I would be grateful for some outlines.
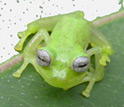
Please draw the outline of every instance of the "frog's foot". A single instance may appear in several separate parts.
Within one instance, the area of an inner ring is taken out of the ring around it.
[[[25,31],[23,32],[18,32],[18,34],[17,34],[19,38],[21,38],[25,35]]]
[[[96,68],[94,69],[91,65],[90,63],[90,70],[89,68],[90,71],[87,75],[87,77],[83,79],[82,83],[87,82],[89,82],[88,86],[86,88],[82,93],[82,95],[86,96],[84,97],[89,97],[90,95],[90,93],[95,83],[96,82],[102,80],[102,79],[104,75],[104,66],[99,63],[99,61],[97,61],[96,64]],[[98,57],[100,56],[96,56],[96,60],[97,58]],[[98,62],[98,63],[97,64],[97,62]]]
[[[19,41],[14,48],[15,48],[16,51],[21,51],[23,47],[23,45],[25,41],[28,36],[24,35],[23,35]]]
[[[20,77],[25,68],[27,67],[28,63],[25,61],[21,67],[15,72],[13,74],[14,77]]]
[[[106,62],[110,62],[110,60],[109,55],[113,54],[114,51],[113,50],[110,46],[103,46],[102,49],[102,56],[99,62],[100,62],[101,65],[106,66]]]
[[[86,97],[90,97],[90,93],[94,85],[96,80],[95,79],[91,79],[89,82],[88,86],[87,87],[83,92],[82,90],[82,95],[84,95]]]
[[[103,54],[99,62],[100,62],[101,65],[106,66],[106,62],[110,62],[110,59],[107,54],[103,53]]]
[[[37,31],[36,30],[34,27],[28,26],[28,29],[22,32],[19,32],[18,34],[18,38],[19,36],[20,40],[15,47],[16,52],[17,51],[21,51],[23,47],[23,45],[25,41],[28,37],[29,36],[32,34],[33,34]]]
[[[13,73],[14,78],[15,77],[21,77],[21,72],[20,74],[19,70]]]
[[[25,41],[31,33],[29,30],[27,30],[23,32],[19,32],[18,34],[19,38],[22,38],[20,40],[15,47],[16,52],[17,51],[21,51],[23,47],[23,45]]]

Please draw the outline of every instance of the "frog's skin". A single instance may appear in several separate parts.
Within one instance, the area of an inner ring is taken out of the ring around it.
[[[77,85],[85,82],[89,82],[88,86],[87,87],[82,93],[85,97],[89,97],[90,96],[90,92],[92,89],[95,82],[99,81],[103,78],[104,74],[104,65],[105,67],[107,61],[110,62],[109,55],[113,54],[113,50],[111,45],[102,33],[99,32],[91,23],[84,19],[84,15],[82,11],[77,11],[72,13],[44,18],[35,21],[27,25],[27,30],[23,32],[19,32],[18,35],[20,37],[20,41],[18,43],[15,47],[15,50],[20,51],[22,51],[23,46],[24,42],[27,38],[29,36],[32,34],[35,34],[25,47],[22,53],[24,57],[24,62],[20,68],[15,72],[14,72],[13,76],[18,77],[20,77],[23,71],[30,62],[33,66],[34,66],[36,70],[44,79],[47,82],[51,85],[57,87],[62,88],[66,90]],[[90,61],[90,64],[89,69],[84,72],[76,72],[76,71],[72,69],[73,63],[77,58],[82,57],[86,57],[90,59],[94,54],[95,58],[95,67],[92,67],[92,63]],[[36,60],[36,57],[38,50],[45,50],[50,56],[51,60],[50,65],[46,66],[40,66]],[[87,49],[88,45],[92,46],[91,47]],[[47,33],[50,32],[52,33]]]

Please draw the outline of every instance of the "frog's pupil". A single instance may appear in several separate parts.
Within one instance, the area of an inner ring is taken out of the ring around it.
[[[38,56],[39,59],[43,61],[46,61],[43,59]]]
[[[77,67],[84,67],[88,64],[83,64],[85,65],[80,65]]]
[[[38,55],[37,57],[41,60],[42,60]]]

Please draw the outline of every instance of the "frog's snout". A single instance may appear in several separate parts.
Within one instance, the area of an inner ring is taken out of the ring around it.
[[[44,78],[48,83],[49,84],[55,87],[64,88],[65,89],[66,88],[67,90],[68,86],[67,83],[68,85],[68,76],[67,71],[68,73],[67,69],[63,69],[59,70],[55,69],[54,70],[51,76],[52,77],[46,78]]]
[[[55,79],[62,80],[66,78],[67,75],[66,70],[66,69],[59,70],[55,69],[54,68],[53,77]]]

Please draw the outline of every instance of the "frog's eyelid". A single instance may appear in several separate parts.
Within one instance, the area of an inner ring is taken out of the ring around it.
[[[81,73],[86,71],[87,69],[88,71],[90,61],[88,57],[80,57],[75,60],[74,61],[72,65],[72,69],[76,72],[77,72]]]
[[[51,63],[51,59],[49,54],[47,54],[49,53],[44,50],[40,50],[37,52],[36,59],[37,63],[42,66],[49,66]]]

